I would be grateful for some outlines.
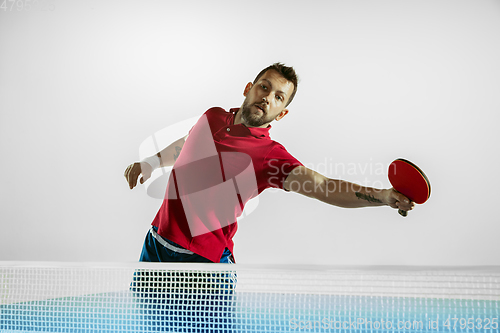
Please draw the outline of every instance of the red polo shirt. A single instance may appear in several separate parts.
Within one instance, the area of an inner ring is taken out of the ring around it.
[[[232,109],[228,112],[221,108],[216,107],[208,110],[198,121],[192,129],[174,166],[168,182],[165,198],[152,224],[157,227],[160,235],[214,262],[219,262],[222,254],[226,247],[233,253],[233,237],[237,229],[237,219],[241,214],[246,203],[268,187],[283,188],[283,182],[291,171],[302,163],[289,154],[283,146],[270,138],[269,133],[271,126],[266,128],[248,127],[242,124],[234,125],[234,118],[239,109]]]

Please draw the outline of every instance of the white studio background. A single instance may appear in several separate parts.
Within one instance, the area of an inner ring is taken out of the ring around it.
[[[328,175],[372,186],[389,187],[385,167],[399,156],[413,161],[425,171],[433,186],[430,200],[403,218],[389,208],[341,209],[284,191],[268,190],[261,194],[257,209],[241,222],[235,240],[235,253],[238,263],[360,265],[500,265],[498,189],[500,86],[500,1],[244,1],[66,1],[46,0],[32,3],[3,1],[0,10],[0,141],[1,160],[0,260],[89,261],[137,261],[146,232],[162,201],[148,196],[143,186],[129,190],[123,174],[127,165],[139,159],[139,145],[153,133],[203,113],[209,106],[240,107],[244,88],[262,68],[279,61],[295,67],[301,79],[297,96],[284,120],[274,123],[270,135],[308,166]]]

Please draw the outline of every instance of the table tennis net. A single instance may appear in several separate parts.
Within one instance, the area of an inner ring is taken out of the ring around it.
[[[44,331],[65,332],[148,332],[159,331],[182,332],[333,332],[342,329],[346,332],[401,332],[404,324],[405,332],[436,332],[435,325],[446,331],[447,323],[460,328],[462,318],[474,318],[475,332],[495,332],[500,315],[500,268],[469,268],[439,269],[421,268],[312,267],[284,266],[280,267],[210,264],[90,264],[12,263],[0,263],[0,332]],[[485,322],[492,328],[486,331]]]

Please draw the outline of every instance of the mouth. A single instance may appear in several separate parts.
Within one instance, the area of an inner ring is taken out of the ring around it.
[[[255,107],[263,113],[265,114],[265,110],[263,106],[259,104],[254,104]]]

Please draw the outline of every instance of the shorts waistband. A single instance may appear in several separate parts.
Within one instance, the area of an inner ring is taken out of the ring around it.
[[[173,242],[170,241],[164,238],[158,234],[154,228],[155,227],[151,227],[150,232],[153,237],[154,238],[163,246],[168,249],[175,252],[185,254],[194,254],[194,252],[188,250],[176,245],[172,244]]]

